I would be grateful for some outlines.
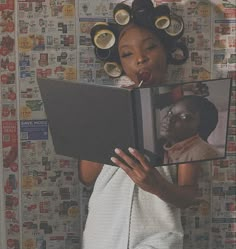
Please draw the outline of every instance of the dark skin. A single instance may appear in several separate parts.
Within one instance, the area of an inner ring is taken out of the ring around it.
[[[164,117],[161,123],[161,133],[162,137],[165,137],[169,145],[170,146],[171,146],[186,139],[195,135],[198,133],[198,129],[200,122],[200,118],[199,113],[192,113],[188,108],[188,104],[184,101],[180,101],[170,108],[167,113]]]
[[[178,184],[173,184],[163,178],[159,171],[147,162],[143,155],[133,148],[129,148],[129,152],[125,152],[116,147],[115,152],[117,156],[111,158],[111,161],[123,170],[131,179],[134,183],[144,190],[155,195],[165,201],[180,208],[186,208],[193,203],[197,195],[197,185],[198,173],[200,169],[199,165],[195,164],[182,164],[178,165]],[[144,84],[149,85],[160,84],[165,81],[165,79],[167,68],[167,60],[166,51],[156,35],[149,31],[132,24],[120,35],[118,47],[122,66],[126,74],[133,82],[133,87],[137,87],[140,82],[140,74],[145,73],[149,75],[145,79]],[[93,184],[102,169],[103,165],[98,163],[87,161],[81,161],[79,167],[79,176],[81,181],[87,185]],[[133,160],[130,155],[137,159],[137,161]],[[123,159],[124,163],[119,159]]]

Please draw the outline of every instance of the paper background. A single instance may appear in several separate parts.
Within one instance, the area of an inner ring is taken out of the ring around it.
[[[46,120],[35,76],[68,79],[77,79],[81,81],[102,84],[106,84],[110,82],[103,72],[101,64],[94,57],[89,35],[89,31],[94,22],[105,20],[111,17],[114,4],[119,1],[107,0],[81,0],[77,1],[71,0],[39,0],[0,0],[0,46],[1,110],[0,125],[1,129],[0,172],[0,249],[15,249],[19,248],[28,249],[78,249],[81,239],[81,229],[86,217],[87,203],[91,190],[79,185],[77,171],[77,162],[73,159],[56,156],[54,152],[50,135],[43,134],[39,128],[37,120]],[[185,226],[185,248],[212,249],[235,249],[236,218],[235,189],[236,174],[235,170],[236,158],[236,100],[235,67],[236,27],[235,18],[236,14],[235,1],[231,0],[199,1],[180,0],[176,1],[168,0],[171,9],[184,17],[185,21],[185,38],[190,50],[190,58],[187,64],[170,69],[169,79],[183,81],[198,80],[229,76],[234,78],[232,93],[231,111],[228,138],[227,159],[206,164],[202,173],[202,180],[200,184],[200,190],[203,200],[200,205],[183,211],[183,222]],[[3,163],[13,147],[12,153],[7,165]],[[32,137],[32,128],[37,133]],[[25,121],[30,121],[29,125],[25,127]],[[156,1],[157,5],[162,1]]]

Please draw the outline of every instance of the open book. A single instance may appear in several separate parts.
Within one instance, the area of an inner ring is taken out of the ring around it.
[[[110,158],[115,155],[113,150],[118,147],[126,152],[129,146],[138,149],[155,166],[166,164],[180,163],[195,160],[211,160],[225,157],[226,151],[226,143],[229,111],[230,103],[231,79],[221,79],[198,82],[193,82],[161,86],[129,89],[112,86],[80,83],[69,81],[63,81],[55,79],[38,79],[38,82],[45,110],[49,124],[49,127],[56,153],[58,154],[85,160],[93,161],[112,165]],[[196,158],[180,157],[182,161],[176,160],[168,161],[164,161],[166,140],[162,136],[160,128],[162,120],[167,114],[172,106],[185,95],[203,95],[215,104],[222,117],[218,122],[217,126],[209,138],[208,143],[220,152],[215,156],[207,158]]]

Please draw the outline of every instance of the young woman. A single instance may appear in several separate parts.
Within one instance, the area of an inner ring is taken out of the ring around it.
[[[215,147],[207,143],[207,138],[216,127],[218,120],[218,111],[213,103],[208,100],[208,99],[201,96],[190,95],[183,97],[171,106],[161,123],[161,137],[166,139],[164,146],[164,164],[176,162],[176,163],[212,159],[220,158],[220,154]]]
[[[86,161],[81,161],[79,167],[79,173],[81,181],[87,185],[95,183],[93,192],[89,202],[89,211],[83,238],[83,249],[124,249],[128,248],[137,249],[182,249],[183,233],[180,218],[180,208],[184,208],[192,204],[197,194],[197,182],[199,166],[195,164],[182,164],[175,166],[167,166],[157,167],[148,163],[142,154],[141,154],[134,148],[129,148],[129,151],[123,151],[116,147],[115,152],[117,156],[111,158],[111,161],[117,165],[117,167]],[[133,87],[137,87],[140,83],[140,79],[145,78],[144,85],[153,85],[164,84],[167,71],[168,61],[168,51],[166,45],[167,41],[159,36],[159,33],[148,27],[134,21],[126,25],[119,34],[117,45],[118,50],[119,60],[126,76],[130,78],[133,83]]]

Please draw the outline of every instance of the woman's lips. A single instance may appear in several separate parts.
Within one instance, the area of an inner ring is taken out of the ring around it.
[[[169,131],[169,125],[165,123],[163,123],[162,125],[161,123],[160,130],[161,132],[168,133]]]
[[[138,80],[139,82],[143,81],[144,83],[148,81],[150,79],[151,75],[151,73],[147,71],[142,71],[144,72],[139,72],[138,75]]]

